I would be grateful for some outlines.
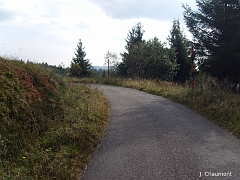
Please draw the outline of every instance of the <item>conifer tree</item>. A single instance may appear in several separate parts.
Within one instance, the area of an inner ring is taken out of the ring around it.
[[[132,45],[136,45],[138,43],[144,42],[143,37],[143,35],[145,31],[142,29],[143,27],[139,21],[133,28],[132,26],[131,32],[130,30],[128,36],[127,34],[127,39],[125,39],[126,43],[127,43],[125,47],[127,51],[128,50],[129,52],[129,48],[130,49]]]
[[[194,11],[187,5],[183,5],[184,10],[184,18],[187,26],[194,37],[199,63],[199,69],[209,73],[221,79],[227,78],[232,81],[238,81],[240,76],[240,0],[196,0],[198,11]]]
[[[140,22],[133,26],[127,37],[125,40],[126,41],[126,45],[125,47],[127,51],[121,54],[122,58],[122,62],[117,65],[117,71],[118,75],[123,76],[133,76],[133,75],[135,72],[137,65],[138,62],[131,58],[130,52],[131,50],[134,46],[138,46],[138,44],[146,42],[143,40],[143,36],[144,32],[143,27]]]
[[[80,39],[77,45],[77,47],[75,51],[77,51],[73,54],[75,54],[75,57],[73,57],[70,70],[70,74],[73,74],[71,75],[81,77],[85,77],[89,75],[90,75],[91,63],[90,65],[89,59],[84,58],[86,57],[86,52],[84,51],[84,47],[82,45],[81,39]],[[76,73],[76,69],[77,69],[81,70],[80,74],[78,71],[76,75],[73,73]],[[71,69],[73,70],[75,71],[71,71]],[[77,65],[79,66],[76,66]],[[73,66],[75,67],[72,67]]]
[[[177,72],[175,77],[174,78],[175,81],[179,81],[183,82],[190,77],[190,60],[188,57],[188,41],[180,27],[180,23],[179,20],[174,19],[173,24],[171,31],[170,29],[170,34],[167,39],[169,43],[171,48],[175,48],[176,58],[178,66]]]

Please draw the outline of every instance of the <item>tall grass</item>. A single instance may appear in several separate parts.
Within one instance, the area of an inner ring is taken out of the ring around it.
[[[172,82],[160,81],[152,81],[143,79],[140,82],[136,80],[119,78],[110,78],[86,79],[75,79],[74,82],[94,83],[114,85],[132,88],[147,92],[153,94],[162,96],[174,101],[184,104],[198,113],[204,116],[224,129],[234,135],[238,138],[240,138],[240,93],[235,93],[231,90],[230,85],[227,81],[219,81],[215,78],[202,74],[200,74],[195,81],[195,88],[193,91],[190,86],[191,85],[186,84],[185,86],[177,84]]]
[[[0,179],[24,180],[29,179],[76,179],[89,161],[90,156],[100,141],[109,115],[107,100],[100,91],[83,86],[78,86],[68,85],[57,75],[37,64],[28,63],[0,58]]]
[[[196,85],[194,90],[189,90],[182,94],[180,99],[178,97],[178,102],[182,103],[190,107],[199,113],[207,117],[212,121],[217,124],[224,129],[234,135],[238,138],[240,138],[240,96],[239,92],[234,94],[230,87],[230,83],[223,81],[219,81],[215,78],[204,75],[200,75],[195,82]],[[177,98],[172,98],[175,99]]]

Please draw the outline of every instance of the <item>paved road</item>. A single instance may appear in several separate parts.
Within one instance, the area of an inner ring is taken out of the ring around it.
[[[82,180],[129,180],[155,180],[160,179],[172,180],[181,179],[185,180],[204,179],[240,179],[240,141],[203,117],[182,105],[170,101],[161,97],[152,95],[136,90],[125,88],[106,86],[99,86],[103,91],[109,100],[111,112],[109,122],[102,143],[92,158],[92,160],[87,169],[80,178]],[[221,175],[216,178],[210,175]],[[201,171],[202,177],[199,177]]]

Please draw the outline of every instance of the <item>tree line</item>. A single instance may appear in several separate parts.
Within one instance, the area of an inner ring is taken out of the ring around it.
[[[126,39],[126,47],[125,45],[126,52],[122,53],[121,52],[122,62],[117,65],[116,73],[120,76],[135,78],[137,75],[146,78],[154,78],[171,81],[174,80],[184,80],[188,78],[190,73],[190,68],[187,69],[186,66],[191,66],[188,64],[187,47],[187,42],[188,42],[180,28],[179,20],[174,20],[172,29],[170,31],[170,36],[168,37],[169,45],[168,47],[166,43],[163,43],[156,37],[147,41],[143,39],[144,31],[141,23],[137,23],[132,29],[129,33]],[[186,72],[182,71],[186,70]]]
[[[185,4],[182,5],[183,9],[184,20],[186,25],[193,36],[193,40],[188,40],[182,30],[178,19],[174,19],[170,34],[167,38],[168,43],[162,42],[156,37],[146,40],[143,37],[145,32],[141,23],[137,23],[128,33],[126,39],[125,52],[120,53],[121,61],[117,63],[118,58],[115,53],[107,52],[105,59],[111,59],[111,64],[112,70],[116,76],[136,78],[140,75],[143,78],[154,78],[171,81],[178,81],[183,82],[190,78],[191,70],[191,59],[189,56],[189,47],[194,45],[194,63],[197,71],[202,71],[221,80],[227,79],[233,82],[240,82],[240,0],[196,0],[197,10],[193,11],[189,5]],[[89,60],[85,58],[86,55],[80,39],[76,49],[75,56],[72,60],[70,68],[70,75],[80,77],[89,76],[91,67]]]

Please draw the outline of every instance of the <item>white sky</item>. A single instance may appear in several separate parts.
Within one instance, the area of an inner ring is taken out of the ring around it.
[[[110,0],[20,0],[0,0],[0,56],[3,56],[19,58],[25,61],[28,60],[41,63],[46,62],[52,65],[64,64],[66,68],[70,65],[77,43],[81,40],[87,54],[86,58],[90,59],[90,63],[95,66],[102,66],[104,63],[104,56],[108,50],[118,54],[125,51],[124,47],[126,43],[125,40],[130,29],[139,21],[144,27],[145,32],[143,37],[146,41],[156,36],[163,42],[167,42],[167,37],[171,28],[173,19],[179,19],[186,35],[190,37],[189,33],[185,27],[182,14],[184,10],[181,6],[186,3],[194,9],[196,0]]]

